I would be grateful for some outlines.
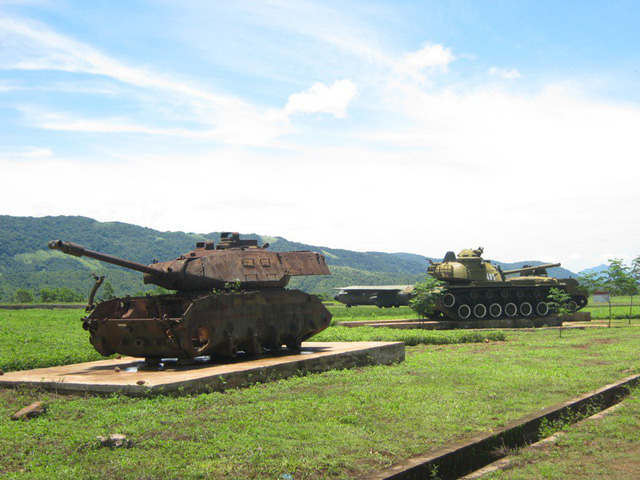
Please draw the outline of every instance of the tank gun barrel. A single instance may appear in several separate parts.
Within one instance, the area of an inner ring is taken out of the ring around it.
[[[517,269],[509,270],[504,270],[502,273],[505,275],[511,275],[520,273],[531,272],[538,270],[544,270],[561,266],[561,263],[555,263],[551,264],[545,264],[533,266],[525,267]]]
[[[105,262],[158,277],[162,276],[165,273],[162,270],[145,265],[98,252],[93,251],[86,249],[81,245],[70,242],[65,242],[60,240],[50,241],[48,245],[50,249],[58,250],[70,255],[80,257],[84,256],[96,259]]]

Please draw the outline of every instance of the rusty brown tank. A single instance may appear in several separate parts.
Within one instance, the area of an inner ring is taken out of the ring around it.
[[[323,255],[309,251],[275,252],[267,250],[268,244],[259,246],[256,240],[241,239],[238,233],[224,232],[217,246],[212,242],[199,242],[194,250],[174,260],[144,265],[86,249],[80,245],[59,240],[50,242],[49,247],[74,256],[86,256],[144,273],[144,283],[157,285],[178,292],[165,295],[117,298],[92,305],[94,289],[90,298],[89,315],[83,319],[83,327],[91,333],[90,341],[98,352],[106,356],[116,353],[139,357],[155,362],[163,358],[187,359],[200,356],[233,357],[240,351],[257,355],[265,349],[278,350],[284,345],[291,350],[300,350],[301,343],[329,326],[332,315],[317,298],[299,290],[285,289],[292,276],[330,274]]]

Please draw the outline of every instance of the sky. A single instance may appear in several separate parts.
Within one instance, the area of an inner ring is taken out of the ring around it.
[[[102,221],[122,221],[166,231],[257,233],[315,245],[362,251],[407,252],[439,257],[446,251],[483,246],[487,257],[507,261],[528,260],[559,261],[574,272],[619,258],[629,261],[640,254],[640,47],[640,1],[407,1],[288,1],[96,0],[90,1],[0,0],[0,214],[27,216],[82,215]]]

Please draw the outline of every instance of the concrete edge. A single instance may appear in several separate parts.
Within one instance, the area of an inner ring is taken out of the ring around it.
[[[465,321],[445,320],[430,320],[418,319],[396,320],[389,321],[385,320],[346,322],[338,322],[337,326],[352,328],[363,327],[405,329],[420,329],[434,331],[465,330],[485,330],[508,329],[539,329],[553,327],[562,327],[563,322],[560,318],[550,316],[542,318],[535,317],[524,319],[494,319]]]
[[[543,421],[551,422],[559,420],[571,413],[585,413],[588,407],[595,405],[605,408],[617,403],[627,395],[630,387],[640,383],[640,374],[634,375],[561,403],[527,415],[510,422],[505,426],[490,432],[480,434],[468,440],[440,448],[424,455],[406,460],[367,477],[369,479],[418,479],[427,478],[433,474],[442,479],[459,478],[483,467],[501,457],[500,453],[523,447],[539,440],[539,432]]]
[[[337,326],[353,328],[362,326],[395,328],[439,330],[468,329],[522,329],[531,328],[538,329],[548,327],[562,327],[563,322],[591,322],[590,312],[577,312],[573,314],[559,315],[551,315],[544,317],[510,318],[493,319],[489,318],[470,320],[434,320],[426,318],[392,319],[345,321],[336,322]]]
[[[510,467],[513,458],[511,455],[505,457],[461,478],[461,480],[475,480],[480,478],[493,472],[504,470]],[[521,449],[522,452],[539,449],[555,442],[567,433],[563,430],[554,433],[554,434],[539,441],[529,445]],[[591,421],[601,419],[617,410],[623,403],[621,400],[620,402],[593,415],[577,422],[571,425],[577,427]]]

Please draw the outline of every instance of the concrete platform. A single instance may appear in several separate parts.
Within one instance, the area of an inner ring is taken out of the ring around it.
[[[422,319],[408,320],[372,321],[344,322],[339,322],[338,326],[355,327],[364,326],[403,329],[451,330],[454,329],[485,329],[508,328],[535,328],[555,326],[562,326],[564,320],[560,317],[551,316],[543,318],[517,319],[499,319],[460,321],[448,320],[426,320]]]
[[[14,387],[23,386],[53,390],[59,393],[76,393],[109,394],[117,392],[134,396],[154,394],[185,394],[223,390],[248,386],[255,383],[262,383],[303,373],[311,373],[376,364],[390,364],[403,361],[405,356],[404,342],[304,342],[301,353],[293,354],[287,351],[269,353],[257,358],[243,357],[241,353],[233,362],[217,363],[198,361],[193,365],[181,366],[169,361],[159,366],[147,366],[144,360],[133,357],[6,373],[0,377],[0,387]]]
[[[560,318],[562,318],[564,322],[591,322],[591,312],[579,311],[571,314],[564,315]]]

